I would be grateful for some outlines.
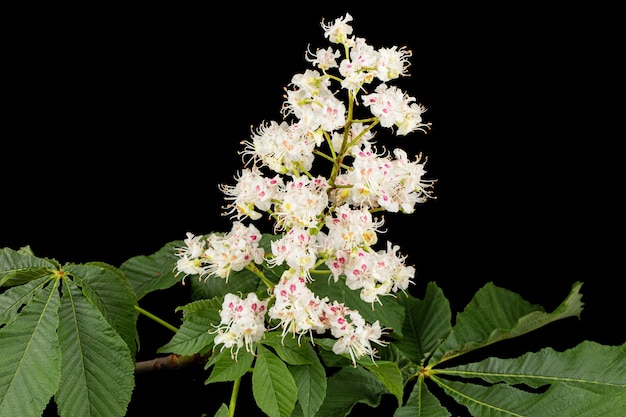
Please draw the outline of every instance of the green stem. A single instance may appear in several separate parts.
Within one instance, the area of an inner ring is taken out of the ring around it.
[[[176,327],[168,323],[162,319],[142,308],[137,305],[134,305],[135,309],[142,314],[160,324],[167,328],[176,333],[178,330]]]
[[[253,273],[258,277],[261,279],[261,280],[266,286],[269,289],[273,288],[276,285],[272,282],[266,277],[265,276],[262,271],[258,269],[254,263],[249,263],[245,268]]]
[[[229,405],[229,417],[234,417],[237,400],[240,385],[241,381],[241,376],[234,381],[234,382]]]
[[[312,269],[308,271],[312,274],[319,274],[330,275],[331,273],[331,271],[329,270],[320,270]]]

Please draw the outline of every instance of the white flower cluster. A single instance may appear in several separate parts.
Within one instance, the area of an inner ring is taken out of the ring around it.
[[[265,332],[265,316],[269,299],[263,300],[259,300],[255,293],[249,293],[245,299],[233,294],[226,294],[222,306],[220,313],[221,323],[215,331],[216,335],[214,341],[215,345],[222,344],[222,349],[226,348],[230,349],[234,358],[241,347],[245,346],[247,351],[252,351],[253,344],[261,339]]]
[[[243,346],[249,351],[268,329],[259,322],[267,312],[268,322],[277,321],[284,337],[288,332],[296,336],[330,333],[337,338],[334,351],[339,354],[349,354],[353,361],[366,354],[374,357],[375,351],[370,342],[385,345],[380,339],[385,332],[377,322],[370,325],[358,313],[335,301],[317,297],[307,286],[322,265],[337,286],[340,280],[351,290],[359,290],[363,301],[382,304],[380,297],[407,290],[416,270],[406,265],[398,247],[389,243],[383,250],[374,250],[384,221],[372,218],[372,213],[380,211],[412,213],[416,205],[432,197],[433,180],[424,179],[425,163],[420,154],[412,161],[403,149],[379,150],[375,148],[373,128],[379,125],[401,135],[428,129],[431,125],[422,121],[423,106],[389,82],[408,74],[410,51],[398,47],[376,49],[363,39],[352,36],[351,16],[347,14],[329,24],[321,23],[326,39],[342,48],[307,51],[306,58],[315,68],[296,75],[291,80],[282,109],[283,122],[270,121],[253,130],[242,151],[244,167],[235,177],[236,185],[219,185],[228,203],[224,214],[233,218],[233,229],[225,235],[211,234],[205,238],[188,233],[184,248],[179,248],[177,270],[184,275],[217,276],[227,280],[231,272],[262,265],[269,267],[288,266],[277,285],[265,280],[271,290],[271,305],[250,295],[244,300],[230,293],[224,300],[222,320],[214,342],[236,350]],[[274,232],[280,237],[271,242],[271,254],[259,247],[261,234],[254,225],[242,222],[261,218],[264,212],[275,222]],[[329,176],[313,174],[316,157],[329,165]],[[347,104],[340,100],[337,88],[345,94]],[[354,115],[357,110],[370,112],[363,117]],[[254,272],[262,276],[262,269],[254,268]],[[364,87],[377,81],[376,87]]]
[[[373,356],[375,352],[371,342],[383,346],[387,343],[379,339],[385,332],[377,321],[371,325],[367,323],[357,311],[350,309],[334,300],[331,304],[326,296],[322,300],[307,287],[305,279],[288,271],[283,276],[278,284],[274,287],[275,303],[269,310],[269,317],[280,321],[278,326],[282,326],[282,338],[290,332],[299,339],[305,334],[309,334],[313,339],[313,333],[322,334],[329,330],[333,337],[339,340],[332,346],[335,354],[349,354],[353,362],[356,363],[356,359],[366,354]]]

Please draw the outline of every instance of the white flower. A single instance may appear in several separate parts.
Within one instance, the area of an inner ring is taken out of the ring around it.
[[[354,44],[350,50],[350,61],[359,71],[368,71],[367,77],[369,82],[373,79],[373,75],[369,74],[369,72],[375,69],[379,60],[379,52],[375,50],[375,48],[367,43],[364,38],[356,38]]]
[[[272,266],[279,265],[285,263],[299,274],[306,277],[308,282],[311,280],[310,271],[314,266],[317,259],[317,254],[316,239],[310,235],[310,230],[299,226],[295,226],[286,233],[279,239],[272,241],[271,245],[272,253],[274,257],[268,260],[268,264]]]
[[[333,346],[333,352],[338,355],[345,354],[349,355],[355,368],[356,366],[356,360],[365,355],[369,355],[373,362],[377,352],[372,343],[384,346],[388,343],[380,339],[386,333],[387,329],[383,329],[378,321],[370,325],[366,323],[358,312],[347,308],[343,305],[335,302],[331,305],[327,305],[327,309],[325,310],[332,334],[338,339]]]
[[[258,208],[263,211],[267,211],[271,208],[271,204],[280,185],[282,185],[282,178],[278,177],[270,178],[265,178],[257,168],[251,169],[243,169],[235,178],[237,183],[233,186],[223,184],[219,185],[219,189],[224,193],[226,200],[231,202],[225,206],[226,210],[225,215],[229,215],[237,220],[241,220],[247,217],[253,220],[261,219],[261,214],[255,210]]]
[[[425,111],[424,107],[416,103],[414,97],[409,96],[395,86],[388,86],[384,83],[377,86],[374,93],[362,96],[363,104],[369,108],[373,115],[379,118],[381,126],[388,127],[398,126],[397,135],[406,135],[414,131],[419,130],[424,131],[424,128],[430,128],[430,123],[422,123],[421,115]]]
[[[305,124],[289,124],[285,122],[279,123],[272,121],[260,126],[251,134],[251,140],[244,142],[245,148],[242,154],[253,164],[259,163],[280,174],[293,173],[299,173],[302,169],[310,171],[314,159],[313,152],[317,142],[321,141],[320,137],[309,129]]]
[[[373,245],[378,241],[377,234],[383,225],[383,221],[374,221],[372,215],[366,207],[362,207],[357,209],[346,203],[336,208],[334,213],[325,218],[325,225],[328,230],[329,245],[332,245],[332,252],[339,250],[345,250],[349,251],[358,247],[368,247]]]
[[[299,226],[307,228],[317,228],[321,217],[328,205],[328,201],[327,190],[329,187],[325,178],[319,177],[311,179],[305,176],[294,177],[281,188],[279,197],[280,201],[275,204],[274,216],[276,217],[276,228],[286,230],[295,226]]]
[[[271,319],[279,320],[279,324],[273,328],[282,327],[282,338],[291,333],[293,337],[297,336],[299,344],[302,336],[308,334],[313,338],[313,332],[322,333],[327,329],[322,319],[328,298],[321,299],[314,294],[306,285],[306,279],[296,274],[286,271],[281,278],[280,282],[274,287],[275,303],[269,310],[268,314]]]
[[[227,283],[231,271],[240,271],[251,262],[259,264],[264,261],[264,249],[258,246],[261,238],[260,231],[253,225],[245,226],[242,222],[235,221],[230,232],[222,236],[214,233],[209,236],[209,244],[205,252],[205,257],[208,264],[207,271],[208,275],[215,275],[226,279]]]
[[[423,179],[425,162],[421,162],[421,154],[415,162],[409,160],[405,151],[399,149],[395,149],[392,156],[382,152],[376,153],[372,150],[363,150],[354,154],[353,169],[338,176],[336,183],[352,185],[348,192],[344,188],[341,194],[331,194],[337,203],[346,202],[355,205],[374,208],[381,207],[390,212],[413,213],[416,203],[424,203],[428,198],[432,198],[432,188],[435,181]]]
[[[341,52],[338,50],[334,51],[331,46],[327,48],[325,49],[319,49],[314,53],[308,50],[305,59],[313,65],[319,68],[324,71],[326,71],[332,68],[338,67],[336,59],[341,56]]]
[[[410,64],[408,59],[412,56],[412,52],[403,47],[401,48],[394,46],[390,48],[383,48],[379,49],[379,57],[376,69],[376,77],[383,82],[386,82],[397,78],[401,76],[406,76]]]
[[[176,272],[176,275],[183,273],[184,275],[182,280],[183,284],[186,277],[190,275],[197,275],[201,276],[207,273],[207,267],[204,265],[202,257],[203,257],[206,243],[202,236],[196,236],[189,232],[187,232],[184,242],[185,246],[177,248],[176,254],[179,259],[177,260],[175,268]]]
[[[245,299],[233,294],[226,294],[220,312],[221,321],[217,329],[212,332],[216,334],[214,341],[215,346],[222,344],[221,350],[226,348],[230,349],[232,358],[236,360],[240,348],[245,347],[246,351],[253,352],[253,347],[254,343],[259,341],[265,335],[265,316],[269,300],[259,300],[255,293],[249,293]]]
[[[298,126],[304,130],[305,135],[309,132],[313,133],[321,127],[324,131],[331,131],[343,127],[346,121],[346,109],[344,103],[335,97],[329,89],[330,85],[330,79],[313,70],[308,70],[304,73],[294,75],[290,85],[295,89],[288,90],[285,101],[281,110],[283,116],[294,115],[298,120]],[[321,143],[322,139],[321,135],[314,135],[318,147]]]
[[[352,33],[353,29],[348,23],[354,20],[350,14],[346,14],[344,18],[338,18],[331,24],[325,24],[323,19],[321,25],[324,30],[324,36],[329,39],[330,42],[335,43],[346,43],[349,37]]]

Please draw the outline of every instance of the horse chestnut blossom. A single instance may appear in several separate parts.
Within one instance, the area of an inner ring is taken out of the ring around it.
[[[345,307],[345,305],[336,302],[328,306],[328,321],[330,322],[331,334],[339,340],[333,346],[333,352],[339,355],[348,353],[354,365],[357,359],[365,355],[369,355],[373,361],[376,354],[376,349],[371,345],[374,343],[384,347],[387,343],[381,340],[382,335],[386,333],[388,329],[383,329],[377,321],[370,325],[362,318],[359,312]]]
[[[313,332],[320,334],[324,333],[328,327],[328,320],[325,315],[329,299],[326,297],[322,299],[314,294],[306,285],[307,280],[292,271],[284,274],[279,282],[274,288],[275,303],[269,310],[269,318],[279,320],[277,327],[282,327],[282,339],[290,332],[293,336],[297,335],[299,342],[303,335],[308,334],[313,338]]]
[[[233,294],[226,294],[222,306],[220,313],[221,323],[214,332],[216,335],[214,340],[215,345],[222,344],[222,350],[226,348],[230,349],[232,358],[236,359],[240,348],[243,347],[249,352],[253,351],[253,344],[261,339],[265,333],[265,316],[269,300],[259,300],[256,294],[250,292],[245,299]]]
[[[343,304],[334,301],[330,304],[327,296],[321,299],[312,292],[306,285],[306,280],[300,276],[286,273],[274,288],[275,298],[275,303],[269,310],[269,318],[281,320],[279,324],[282,328],[282,338],[291,333],[300,340],[303,335],[308,334],[313,340],[313,333],[322,334],[328,331],[338,339],[333,348],[335,354],[348,354],[355,365],[356,359],[366,354],[374,360],[376,349],[372,347],[372,342],[383,346],[387,343],[379,339],[388,329],[382,329],[378,321],[371,325],[365,322],[358,311],[349,309]]]
[[[230,232],[224,235],[215,233],[209,234],[205,241],[203,236],[195,236],[191,233],[187,233],[187,238],[183,241],[187,246],[177,249],[178,260],[176,266],[179,273],[184,273],[185,277],[189,275],[196,275],[207,278],[212,275],[224,278],[228,283],[228,277],[232,271],[240,271],[253,261],[257,263],[262,263],[264,258],[264,250],[258,246],[261,236],[259,230],[252,224],[247,226],[240,222],[235,221]]]
[[[397,126],[397,135],[405,135],[418,129],[422,130],[429,125],[422,123],[421,115],[424,111],[424,107],[414,102],[416,98],[408,96],[396,87],[389,87],[384,84],[380,84],[376,88],[374,93],[362,97],[364,105],[370,107],[371,112],[379,119],[381,126],[386,127],[390,127]]]
[[[260,290],[247,296],[228,294],[224,297],[214,343],[230,350],[234,359],[241,347],[254,354],[254,345],[268,332],[280,329],[282,340],[289,334],[301,343],[305,335],[315,344],[315,337],[334,337],[333,353],[349,356],[354,365],[365,354],[375,359],[377,346],[386,346],[383,337],[391,331],[377,321],[367,323],[359,311],[325,294],[316,294],[311,285],[321,279],[329,286],[345,286],[347,291],[354,291],[375,313],[377,306],[384,306],[384,299],[406,291],[415,278],[415,268],[406,264],[399,247],[390,242],[382,243],[379,235],[385,232],[383,218],[373,217],[378,212],[413,213],[417,205],[433,197],[434,180],[425,178],[426,159],[421,154],[411,159],[405,150],[376,146],[375,127],[388,129],[398,137],[417,132],[426,133],[431,125],[421,119],[426,109],[391,82],[407,75],[412,53],[404,47],[376,48],[364,39],[353,35],[352,16],[347,14],[331,23],[320,23],[331,46],[305,51],[305,60],[314,67],[293,76],[286,89],[281,111],[282,121],[265,121],[252,131],[241,152],[243,167],[235,176],[235,185],[219,184],[226,201],[223,214],[233,220],[232,230],[226,234],[213,233],[205,237],[187,234],[184,247],[178,249],[177,273],[206,280],[211,277],[228,281],[235,272],[247,269],[260,278]],[[264,249],[260,244],[263,234],[250,223],[265,217],[274,222],[273,233]],[[268,298],[258,299],[264,287]]]
[[[308,229],[303,227],[293,227],[279,239],[271,242],[271,248],[274,256],[267,261],[270,266],[286,264],[294,271],[299,273],[307,278],[307,281],[311,281],[310,270],[314,268],[317,257],[317,243],[315,238],[310,234]]]

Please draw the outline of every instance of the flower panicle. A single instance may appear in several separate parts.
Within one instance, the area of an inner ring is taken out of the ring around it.
[[[230,349],[235,359],[240,348],[250,351],[266,331],[280,329],[282,337],[308,338],[314,343],[314,335],[332,335],[336,340],[333,352],[350,356],[354,365],[363,356],[377,357],[377,346],[385,346],[384,337],[389,331],[378,322],[366,323],[358,311],[349,309],[341,302],[317,295],[309,287],[322,267],[327,267],[328,285],[341,285],[358,292],[362,300],[373,305],[383,305],[383,298],[408,289],[415,276],[415,268],[407,264],[397,245],[388,242],[381,250],[379,235],[386,232],[383,217],[374,218],[373,214],[382,211],[411,214],[417,205],[435,197],[433,191],[436,180],[426,178],[426,159],[421,154],[412,159],[402,148],[390,149],[377,145],[375,128],[388,129],[397,136],[428,132],[431,124],[423,119],[426,108],[392,83],[398,78],[408,76],[412,51],[403,46],[376,48],[353,34],[352,15],[347,14],[330,22],[322,20],[321,26],[330,46],[314,49],[307,45],[305,60],[313,67],[293,76],[285,90],[281,121],[266,121],[251,130],[249,139],[242,142],[242,168],[235,176],[235,185],[219,184],[226,201],[222,212],[234,222],[230,233],[199,236],[188,233],[183,247],[177,249],[176,273],[203,279],[215,276],[227,281],[232,273],[258,265],[282,271],[277,284],[264,280],[269,290],[267,299],[225,294],[221,322],[216,328],[215,344]],[[252,223],[262,218],[265,212],[274,223],[273,233],[278,236],[264,249],[259,245],[262,234]],[[326,167],[329,175],[320,175]]]

